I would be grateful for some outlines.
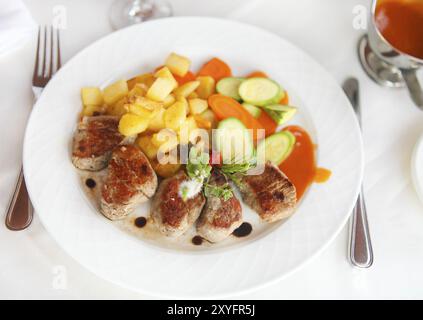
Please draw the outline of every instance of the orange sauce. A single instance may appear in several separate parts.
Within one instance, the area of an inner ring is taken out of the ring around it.
[[[245,77],[248,78],[257,78],[255,77],[262,78],[268,78],[268,75],[265,73],[261,71],[255,71],[253,72],[252,72]]]
[[[379,0],[376,9],[375,17],[377,27],[388,42],[396,48],[405,53],[418,58],[423,59],[423,0]]]
[[[333,173],[329,170],[324,168],[317,168],[315,173],[314,182],[319,183],[323,183],[327,182],[330,178],[332,174]]]
[[[313,143],[307,132],[299,126],[290,126],[284,129],[293,133],[296,138],[296,144],[291,154],[279,167],[287,176],[295,186],[297,191],[297,199],[299,200],[303,195],[306,190],[314,181],[316,173],[315,152]]]

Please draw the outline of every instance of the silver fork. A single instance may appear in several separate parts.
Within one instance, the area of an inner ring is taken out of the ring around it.
[[[32,88],[34,93],[35,101],[39,98],[44,88],[56,72],[61,66],[60,41],[59,30],[53,28],[44,26],[44,28],[39,27],[38,34],[36,54],[32,83]],[[7,210],[5,223],[8,229],[15,231],[24,230],[31,224],[33,217],[33,208],[29,198],[23,175],[22,165],[13,195],[11,199]]]

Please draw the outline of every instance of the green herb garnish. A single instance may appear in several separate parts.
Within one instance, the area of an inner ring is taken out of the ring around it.
[[[188,162],[186,166],[186,170],[189,177],[198,181],[202,183],[210,177],[211,172],[212,168],[209,162],[210,159],[208,154],[192,146],[189,153]]]
[[[244,175],[251,169],[255,168],[257,164],[257,161],[255,155],[248,160],[241,163],[239,163],[223,164],[221,168],[221,172],[228,178],[232,180],[236,185],[240,186],[241,180]]]
[[[217,186],[211,185],[207,182],[211,175],[212,167],[209,162],[210,158],[208,154],[199,149],[192,147],[189,153],[188,161],[186,168],[187,173],[190,178],[200,183],[205,183],[204,193],[207,197],[212,196],[222,198],[226,201],[233,197],[233,193],[229,184],[227,183],[221,186]],[[223,164],[220,170],[225,177],[231,180],[239,186],[242,178],[248,171],[257,165],[256,157],[252,156],[249,160],[241,162],[235,162],[228,164]],[[181,190],[182,198],[186,201],[188,193],[188,187]]]
[[[223,198],[224,201],[227,201],[233,197],[233,193],[231,188],[227,182],[225,185],[221,186],[216,186],[208,184],[205,185],[205,193],[206,197],[214,196],[215,197]]]

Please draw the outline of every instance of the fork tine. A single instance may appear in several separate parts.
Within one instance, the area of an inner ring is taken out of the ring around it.
[[[53,34],[54,30],[52,25],[50,28],[50,62],[48,78],[51,79],[51,78],[53,74],[54,63],[53,62],[53,46],[54,48]]]
[[[61,57],[60,42],[59,29],[56,29],[57,41],[57,69],[58,71],[61,67]]]
[[[44,26],[44,45],[43,60],[42,71],[41,75],[43,78],[46,74],[46,61],[47,43],[47,28],[48,27]]]
[[[39,64],[39,58],[40,44],[40,40],[41,26],[39,26],[38,31],[37,47],[36,51],[36,55],[34,68],[33,77],[33,81],[34,81],[38,74]]]

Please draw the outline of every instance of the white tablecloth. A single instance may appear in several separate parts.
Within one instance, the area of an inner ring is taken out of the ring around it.
[[[177,15],[196,15],[224,17],[254,24],[281,35],[306,51],[330,71],[340,83],[348,76],[355,75],[361,82],[364,119],[364,136],[366,157],[365,188],[375,255],[375,265],[369,270],[352,269],[347,259],[347,245],[348,233],[346,228],[327,250],[297,273],[274,285],[238,298],[264,299],[329,298],[341,299],[360,298],[423,298],[423,206],[419,201],[411,184],[409,163],[413,146],[423,129],[423,113],[414,106],[405,91],[380,88],[365,76],[356,57],[356,41],[364,31],[353,29],[353,8],[360,4],[368,5],[370,1],[360,0],[249,0],[171,0]],[[129,298],[138,299],[149,298],[111,284],[90,273],[63,252],[36,218],[28,230],[18,233],[9,231],[0,222],[0,298]],[[2,115],[0,119],[0,214],[4,213],[19,167],[23,134],[31,106],[31,78],[34,50],[33,43],[13,54],[0,58],[0,97]],[[100,37],[112,31],[108,22],[108,11],[111,1],[101,0],[62,0],[59,7],[56,0],[25,0],[32,14],[39,23],[50,24],[53,18],[65,10],[67,28],[62,33],[63,61],[67,60],[81,49]]]

